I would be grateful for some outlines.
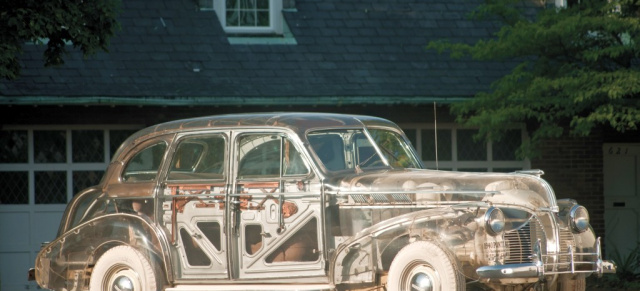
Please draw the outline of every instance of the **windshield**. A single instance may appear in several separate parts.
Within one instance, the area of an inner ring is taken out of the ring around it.
[[[372,129],[368,130],[368,135],[363,129],[335,129],[310,132],[307,137],[312,148],[326,169],[332,171],[336,171],[350,169],[361,169],[381,167],[406,168],[421,168],[420,164],[413,153],[411,146],[405,140],[401,135],[392,131],[380,129]]]

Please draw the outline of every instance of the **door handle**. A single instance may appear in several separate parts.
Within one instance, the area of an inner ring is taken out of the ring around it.
[[[281,194],[280,193],[278,200],[278,213],[279,211],[278,220],[278,225],[277,233],[280,234],[285,230],[284,213],[284,212],[282,208],[284,203],[284,196]]]
[[[239,204],[242,202],[236,197],[234,197],[228,202],[234,206],[229,205],[229,209],[230,211],[229,216],[231,228],[231,233],[234,234],[238,234],[238,224],[240,219],[239,217],[240,213],[239,208]]]

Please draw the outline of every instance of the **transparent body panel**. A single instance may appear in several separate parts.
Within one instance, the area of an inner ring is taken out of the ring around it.
[[[77,194],[67,208],[57,238],[45,246],[37,258],[35,272],[39,286],[57,290],[86,290],[89,285],[111,290],[111,283],[126,277],[144,286],[152,281],[169,289],[195,285],[248,284],[257,289],[273,290],[283,286],[305,289],[365,289],[411,282],[415,278],[401,274],[417,274],[445,287],[470,282],[493,290],[509,285],[521,287],[543,281],[582,280],[585,276],[616,270],[600,258],[599,241],[583,217],[574,218],[578,204],[570,199],[557,201],[551,187],[541,177],[527,173],[469,173],[425,170],[403,133],[393,124],[380,118],[291,114],[286,116],[254,115],[192,120],[159,125],[134,135],[119,149],[101,184]],[[402,261],[413,248],[441,251],[446,262],[417,264]],[[141,269],[121,263],[104,266],[115,248],[129,251],[149,264],[149,268]],[[461,276],[440,282],[431,275],[443,270],[430,270],[435,265],[447,265]],[[575,220],[584,226],[576,231]]]

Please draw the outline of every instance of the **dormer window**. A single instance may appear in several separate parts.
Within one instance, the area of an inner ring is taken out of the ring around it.
[[[200,10],[214,10],[216,13],[226,33],[231,34],[260,34],[265,35],[269,34],[282,35],[283,31],[282,11],[283,7],[282,0],[199,0]]]

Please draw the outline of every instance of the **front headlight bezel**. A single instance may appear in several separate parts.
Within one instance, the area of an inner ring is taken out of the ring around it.
[[[577,233],[581,233],[585,231],[589,228],[590,224],[590,219],[588,211],[584,206],[577,204],[572,206],[569,213],[569,222],[572,230]]]
[[[503,212],[499,208],[493,207],[489,207],[485,213],[484,218],[484,226],[485,230],[489,235],[494,236],[498,235],[503,232],[504,232],[506,224],[505,216]]]

